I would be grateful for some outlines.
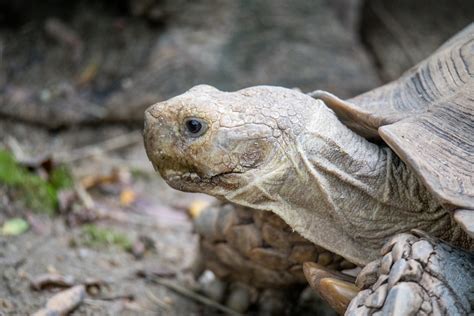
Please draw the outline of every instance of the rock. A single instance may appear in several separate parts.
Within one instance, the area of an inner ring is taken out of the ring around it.
[[[230,293],[226,301],[226,306],[238,312],[242,313],[246,311],[250,305],[251,301],[250,300],[251,296],[250,289],[244,285],[238,284],[233,284],[232,288],[230,289]]]
[[[214,273],[209,270],[207,270],[199,277],[198,282],[202,291],[209,297],[215,301],[221,302],[224,296],[226,288],[226,284],[215,276]]]
[[[254,1],[250,4],[244,0],[218,2],[206,0],[189,2],[134,0],[131,10],[134,15],[145,16],[161,24],[152,27],[143,19],[124,16],[112,6],[104,15],[103,10],[90,5],[70,4],[70,12],[77,12],[69,19],[58,16],[64,29],[75,35],[75,41],[83,44],[79,58],[72,58],[71,47],[52,42],[40,27],[25,36],[19,30],[1,31],[0,35],[5,42],[14,44],[6,46],[0,70],[0,115],[37,123],[53,128],[76,124],[109,121],[142,122],[143,110],[152,104],[180,93],[199,83],[207,83],[225,90],[234,90],[251,85],[268,84],[300,88],[304,91],[324,89],[343,97],[350,97],[378,85],[378,77],[357,38],[357,23],[359,0],[345,0],[336,6],[322,0],[273,1],[269,0]],[[32,46],[39,47],[34,58],[28,48]]]
[[[429,55],[444,42],[457,32],[472,22],[474,14],[474,2],[459,0],[442,0],[434,2],[426,0],[419,1],[405,0],[394,1],[386,0],[368,0],[363,7],[361,21],[362,38],[367,45],[379,68],[379,73],[384,81],[394,80],[411,67]]]
[[[63,291],[56,294],[47,301],[45,308],[40,310],[32,315],[38,316],[57,315],[65,315],[77,307],[83,301],[86,296],[86,293],[84,285],[78,285]]]
[[[259,311],[259,315],[269,316],[272,315],[280,315],[285,314],[285,311],[289,310],[289,306],[293,303],[288,300],[292,298],[292,293],[269,289],[262,292],[260,296],[258,301]],[[297,299],[296,297],[292,299]]]

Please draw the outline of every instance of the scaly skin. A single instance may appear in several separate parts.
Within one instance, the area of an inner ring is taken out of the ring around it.
[[[400,234],[391,239],[381,250],[382,257],[370,263],[362,270],[357,279],[356,283],[362,290],[351,302],[345,314],[350,316],[375,315],[375,313],[386,315],[471,315],[474,302],[474,254],[451,246],[437,239],[427,236],[420,232],[416,231],[411,234]]]
[[[149,159],[168,183],[178,190],[207,193],[253,209],[273,211],[295,230],[310,241],[339,255],[356,264],[364,265],[375,259],[384,241],[395,234],[417,228],[465,249],[472,249],[473,242],[454,221],[451,213],[440,205],[412,172],[389,148],[373,144],[348,129],[323,102],[296,91],[277,87],[253,87],[230,93],[220,91],[210,86],[197,86],[184,94],[151,107],[146,111],[145,144]],[[198,118],[207,124],[207,130],[197,138],[187,133],[184,121],[188,118]]]
[[[196,231],[200,236],[200,255],[205,268],[212,271],[220,280],[226,282],[227,288],[225,297],[210,296],[225,303],[234,293],[234,282],[246,284],[245,288],[251,293],[247,308],[258,310],[258,314],[267,315],[290,315],[298,310],[298,299],[307,283],[301,266],[305,262],[315,262],[328,269],[339,271],[355,269],[355,265],[301,237],[298,233],[294,231],[280,218],[272,212],[254,210],[228,203],[215,203],[199,212],[194,218],[194,226]],[[244,306],[239,306],[241,311],[245,311]]]
[[[213,205],[203,210],[195,219],[195,228],[201,239],[201,253],[205,259],[206,267],[213,271],[221,280],[242,282],[258,289],[274,288],[278,289],[293,288],[306,284],[306,280],[303,274],[302,264],[309,261],[318,263],[330,269],[338,270],[353,269],[355,265],[332,253],[315,245],[302,237],[294,231],[276,215],[270,212],[263,212],[249,209],[228,203],[226,204]]]

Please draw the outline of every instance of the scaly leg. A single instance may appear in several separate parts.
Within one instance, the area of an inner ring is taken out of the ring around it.
[[[356,284],[361,290],[351,302],[345,315],[468,315],[474,311],[474,253],[453,247],[443,241],[430,237],[419,231],[413,231],[412,234],[398,234],[381,249],[383,257],[368,264],[358,275]]]

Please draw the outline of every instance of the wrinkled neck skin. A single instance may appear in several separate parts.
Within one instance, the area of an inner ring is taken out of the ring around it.
[[[338,254],[359,265],[363,265],[376,258],[384,242],[395,234],[416,228],[438,237],[458,244],[465,240],[462,230],[456,226],[449,212],[442,208],[420,182],[414,173],[388,148],[371,143],[350,130],[337,119],[333,113],[323,105],[325,110],[307,118],[306,125],[303,131],[297,135],[285,134],[278,139],[280,152],[275,154],[265,168],[247,178],[246,185],[225,195],[226,200],[256,209],[273,211],[285,220],[292,228],[311,241]]]

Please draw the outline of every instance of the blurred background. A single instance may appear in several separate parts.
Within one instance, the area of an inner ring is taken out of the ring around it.
[[[0,280],[0,314],[26,315],[43,308],[51,297],[65,288],[81,284],[87,288],[88,296],[78,301],[61,295],[59,300],[78,304],[72,315],[106,315],[129,314],[198,315],[219,314],[214,305],[200,303],[190,294],[178,294],[165,285],[150,281],[150,273],[198,293],[207,282],[197,280],[198,238],[194,232],[188,213],[210,203],[212,199],[202,195],[180,193],[169,188],[154,173],[144,153],[141,132],[143,111],[150,105],[183,92],[197,84],[205,83],[230,91],[253,85],[268,84],[302,89],[303,93],[322,88],[344,98],[351,97],[394,79],[427,56],[451,36],[474,20],[474,2],[467,0],[312,0],[200,0],[196,1],[172,0],[62,1],[0,0]],[[304,314],[305,297],[299,299],[300,306],[291,313]],[[321,306],[309,312],[318,314],[331,313]],[[225,305],[225,298],[214,299]]]

